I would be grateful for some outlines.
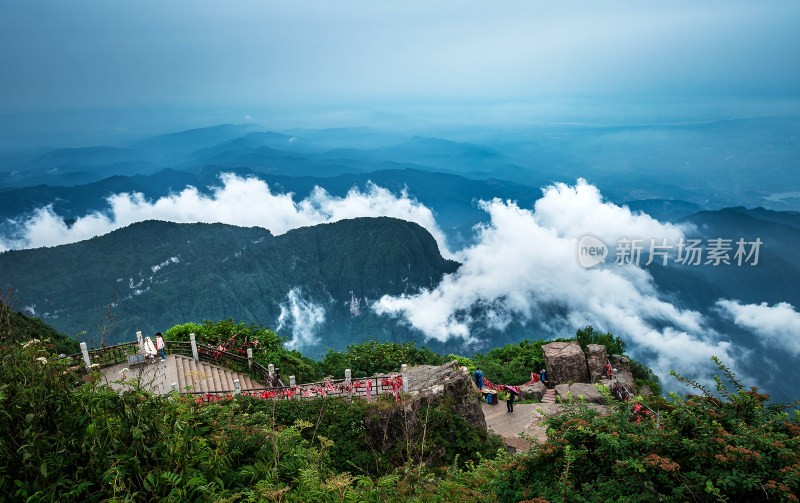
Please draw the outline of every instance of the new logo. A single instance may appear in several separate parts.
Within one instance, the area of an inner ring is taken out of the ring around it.
[[[577,251],[579,264],[585,268],[590,268],[595,266],[600,263],[604,263],[608,254],[608,248],[602,240],[592,235],[587,234],[582,236],[578,241]]]

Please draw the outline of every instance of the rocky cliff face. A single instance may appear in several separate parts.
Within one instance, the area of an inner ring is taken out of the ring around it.
[[[455,441],[459,438],[481,439],[488,440],[489,436],[485,419],[481,406],[480,393],[475,389],[470,375],[459,367],[456,361],[439,366],[420,366],[408,368],[409,391],[402,402],[397,402],[380,409],[367,418],[365,425],[367,433],[379,450],[384,452],[400,448],[409,450],[408,446],[422,446],[427,431],[432,427],[449,429],[447,437]],[[446,447],[433,445],[426,448],[427,452],[411,453],[412,457],[419,455],[424,460],[444,456]]]
[[[612,355],[609,359],[612,367],[617,369],[615,375],[620,382],[631,394],[636,395],[636,386],[634,378],[630,369],[630,360],[628,357],[617,355]]]
[[[606,348],[604,345],[592,344],[588,344],[586,352],[586,357],[589,374],[592,383],[598,382],[605,375],[606,357]]]

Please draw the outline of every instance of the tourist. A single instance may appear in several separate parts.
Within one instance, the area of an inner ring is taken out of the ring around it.
[[[484,386],[484,374],[481,370],[479,366],[474,373],[474,377],[475,383],[478,389],[482,390]]]
[[[544,384],[546,388],[549,388],[549,382],[547,378],[547,373],[545,368],[542,368],[539,375],[541,382]]]
[[[144,347],[146,356],[150,359],[150,363],[154,363],[157,352],[153,342],[151,338],[148,335],[144,340]]]
[[[508,408],[507,414],[513,414],[513,404],[516,397],[519,393],[518,388],[510,385],[504,385],[505,390],[509,393],[509,397],[507,401],[507,410]]]
[[[162,334],[159,331],[156,335],[156,349],[160,352],[162,361],[166,361],[165,353],[164,352],[164,342]]]

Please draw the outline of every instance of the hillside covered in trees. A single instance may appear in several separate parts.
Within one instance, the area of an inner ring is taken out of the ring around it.
[[[407,328],[375,315],[366,305],[380,296],[410,293],[437,285],[443,275],[457,270],[458,263],[442,258],[434,238],[419,224],[383,217],[354,219],[296,229],[275,237],[264,228],[246,228],[220,224],[179,224],[156,221],[141,222],[93,239],[55,247],[0,253],[0,283],[16,287],[16,300],[34,314],[63,332],[95,346],[133,340],[138,330],[151,334],[186,320],[224,319],[230,317],[250,323],[268,321],[310,354],[320,354],[327,347],[342,347],[353,341],[352,334],[371,334],[382,338],[412,340]]]

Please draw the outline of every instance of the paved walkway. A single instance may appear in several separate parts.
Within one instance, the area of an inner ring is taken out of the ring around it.
[[[140,378],[140,387],[157,394],[167,394],[171,389],[171,383],[178,381],[175,360],[175,355],[168,355],[166,362],[157,357],[154,363],[147,363],[132,365],[124,363],[101,369],[102,377],[114,390],[119,390],[129,388],[123,383],[114,382],[122,380],[124,374],[126,381],[135,378]]]
[[[529,441],[519,435],[522,434],[532,437],[539,443],[546,441],[546,428],[540,424],[548,416],[562,412],[562,406],[554,403],[514,404],[514,414],[507,414],[506,402],[501,402],[496,405],[482,404],[483,411],[489,431],[502,436],[505,443],[520,452],[528,451],[530,447]]]
[[[518,452],[527,452],[531,447],[529,440],[520,436],[520,433],[532,439],[535,443],[543,443],[547,440],[546,429],[542,424],[547,417],[563,413],[562,405],[555,403],[555,390],[548,390],[542,403],[526,404],[514,404],[514,414],[507,414],[506,402],[502,401],[495,405],[490,405],[483,402],[482,407],[488,430],[501,436],[506,444],[514,448]],[[606,410],[606,406],[594,404],[586,404],[591,408],[598,408],[603,414]]]

